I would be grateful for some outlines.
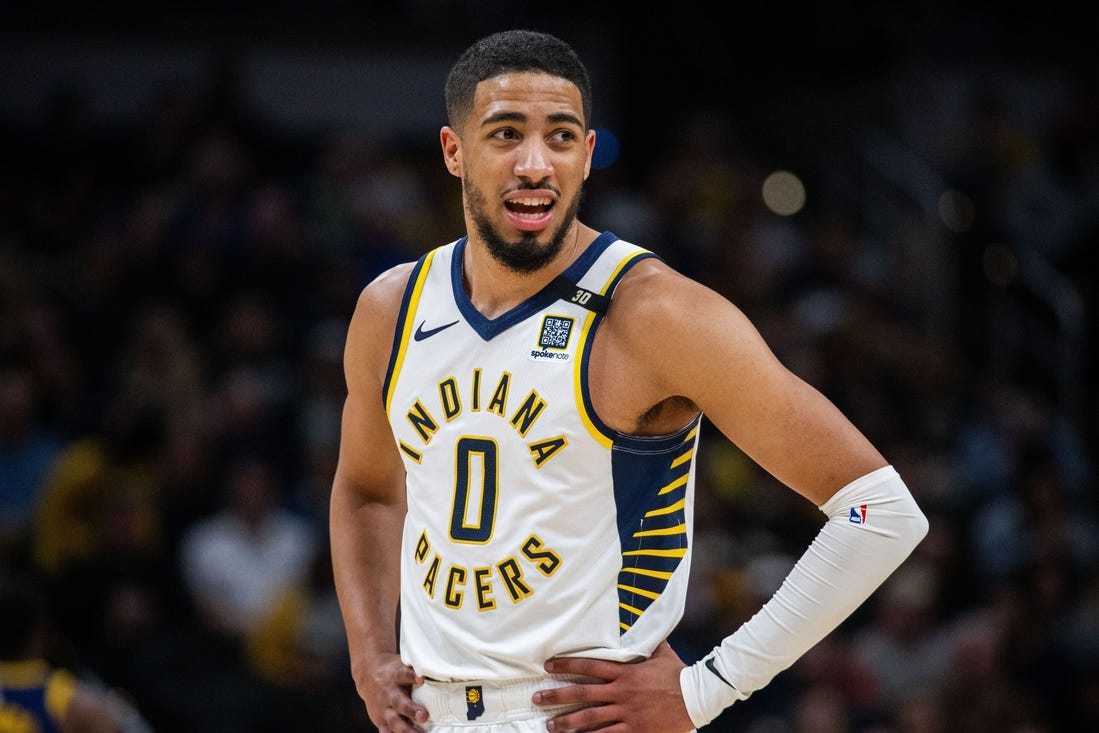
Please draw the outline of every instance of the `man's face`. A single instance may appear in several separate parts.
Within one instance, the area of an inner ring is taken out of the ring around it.
[[[465,212],[472,236],[478,237],[497,261],[518,272],[532,272],[552,261],[562,246],[579,207],[583,182],[589,173],[595,138],[586,128],[579,89],[569,82],[540,72],[522,72],[493,77],[478,84],[472,113],[460,132],[461,137],[443,132],[443,146],[448,169],[462,179]]]

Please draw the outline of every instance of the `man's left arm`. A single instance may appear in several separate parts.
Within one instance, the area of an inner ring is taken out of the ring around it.
[[[664,394],[689,397],[727,438],[777,479],[818,506],[828,519],[774,596],[754,616],[698,662],[688,667],[661,654],[633,665],[590,664],[593,660],[558,658],[546,663],[556,673],[594,674],[608,684],[574,685],[540,693],[536,703],[598,702],[603,704],[554,718],[551,730],[577,729],[621,720],[631,732],[685,730],[708,723],[727,707],[757,691],[838,626],[904,561],[927,532],[927,521],[901,479],[870,441],[822,394],[783,366],[742,312],[716,292],[669,271],[647,282],[659,284],[659,299],[648,286],[624,290],[625,303],[644,317],[620,320],[620,324],[644,323],[645,333],[625,334],[626,344],[658,343],[643,363],[654,370],[651,380]],[[653,685],[646,675],[651,665],[663,691],[634,696],[633,684]],[[679,704],[669,703],[668,688],[673,689]],[[852,509],[860,522],[850,521]]]

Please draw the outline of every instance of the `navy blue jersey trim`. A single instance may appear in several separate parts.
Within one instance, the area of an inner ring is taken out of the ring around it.
[[[530,298],[495,319],[488,319],[474,307],[463,285],[463,268],[464,251],[468,238],[464,237],[456,243],[452,259],[451,276],[454,299],[460,312],[475,332],[487,341],[535,313],[545,308],[561,298],[555,288],[548,286]],[[562,276],[573,282],[578,282],[596,260],[618,237],[611,232],[607,231],[600,234],[586,250],[563,272]]]
[[[400,352],[405,324],[409,316],[409,305],[421,272],[424,266],[429,253],[425,253],[419,259],[413,269],[406,284],[395,326],[391,351],[381,394],[384,408],[390,389],[391,381],[394,375],[395,366]]]
[[[691,424],[674,434],[645,440],[645,451],[635,446],[644,439],[633,437],[629,447],[615,446],[612,451],[612,466],[617,526],[622,554],[622,565],[618,578],[619,618],[621,632],[628,630],[663,593],[688,552],[690,540],[687,511],[692,469],[695,463],[700,415]]]
[[[620,432],[609,427],[601,420],[591,401],[588,376],[588,370],[590,362],[590,353],[594,340],[595,333],[604,317],[603,313],[597,313],[584,343],[581,355],[581,392],[585,409],[593,424],[601,433],[613,441],[617,445],[628,445],[636,437]],[[643,250],[627,262],[608,285],[603,293],[608,299],[612,298],[614,290],[622,279],[635,265],[643,260],[651,258],[661,259],[657,254]],[[639,446],[648,446],[651,439],[647,437],[642,437]]]
[[[674,450],[681,445],[689,432],[693,430],[700,424],[702,417],[701,412],[692,421],[682,428],[670,434],[653,436],[627,434],[619,431],[611,430],[609,434],[614,438],[614,450],[625,453],[646,455],[664,453]]]

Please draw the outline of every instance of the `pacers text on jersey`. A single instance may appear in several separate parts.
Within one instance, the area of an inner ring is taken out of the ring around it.
[[[441,599],[446,607],[456,610],[462,608],[468,592],[472,591],[478,612],[496,609],[497,581],[515,605],[534,593],[524,574],[523,566],[532,565],[545,577],[552,576],[560,566],[562,561],[556,552],[544,546],[542,540],[535,535],[530,535],[520,546],[518,554],[506,557],[492,565],[469,568],[453,564],[447,565]],[[417,563],[427,566],[421,586],[430,598],[436,598],[444,559],[434,552],[426,531],[421,531],[414,553]]]

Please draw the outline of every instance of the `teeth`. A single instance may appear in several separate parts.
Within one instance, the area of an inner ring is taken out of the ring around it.
[[[513,203],[526,206],[542,206],[549,205],[550,201],[548,199],[538,198],[523,198],[521,199],[512,199]]]

